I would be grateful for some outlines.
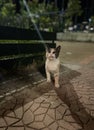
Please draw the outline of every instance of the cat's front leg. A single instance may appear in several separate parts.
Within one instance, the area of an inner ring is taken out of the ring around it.
[[[51,76],[49,71],[46,71],[47,82],[51,82]]]

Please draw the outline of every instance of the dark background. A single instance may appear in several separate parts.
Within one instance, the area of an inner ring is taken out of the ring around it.
[[[94,0],[80,0],[83,13],[82,14],[80,17],[80,21],[78,18],[78,22],[85,21],[87,21],[90,17],[94,15]],[[65,11],[67,7],[67,5],[69,0],[38,0],[38,4],[39,3],[45,2],[46,7],[48,3],[49,4],[53,2],[55,3],[55,4],[58,8],[58,10],[62,10],[62,6]],[[20,0],[13,0],[13,3],[16,3],[16,13],[19,13],[20,11],[21,6],[20,5]],[[28,1],[33,1],[31,0],[25,0]]]

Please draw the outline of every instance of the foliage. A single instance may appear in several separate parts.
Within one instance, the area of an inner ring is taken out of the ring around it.
[[[1,25],[8,26],[14,26],[22,28],[29,28],[34,29],[33,23],[32,23],[32,19],[34,23],[38,25],[37,26],[41,29],[49,28],[49,30],[53,30],[53,25],[56,26],[58,22],[58,15],[48,14],[51,12],[57,11],[57,10],[53,4],[49,4],[48,3],[47,8],[44,3],[40,4],[35,0],[31,2],[32,1],[28,1],[28,3],[27,3],[33,16],[34,17],[31,19],[29,16],[28,12],[27,12],[23,3],[23,1],[20,1],[20,3],[21,7],[20,12],[19,14],[15,13],[15,4],[12,3],[12,0],[4,0],[2,1],[4,2],[0,1],[0,25],[3,26]]]
[[[30,10],[32,13],[33,15],[34,13],[34,17],[33,18],[35,22],[40,29],[46,29],[46,28],[50,30],[50,31],[53,30],[53,26],[55,25],[58,20],[58,15],[56,14],[54,15],[50,13],[56,11],[57,13],[57,8],[53,8],[53,4],[48,4],[46,8],[44,3],[40,4],[36,3],[32,1],[33,2],[29,4]]]
[[[9,3],[4,0],[3,2],[0,2],[0,7],[1,5],[0,12],[0,24],[2,25],[3,24],[7,24],[5,23],[9,24],[9,19],[12,19],[12,17],[14,13],[14,9],[12,8],[14,8],[13,4]]]
[[[75,17],[75,21],[79,15],[80,17],[82,10],[81,12],[81,8],[80,1],[78,0],[69,0],[68,5],[68,7],[65,14],[65,20],[64,20],[62,15],[58,13],[58,10],[54,3],[47,4],[47,6],[45,6],[45,3],[38,4],[37,0],[32,1],[28,1],[28,5],[31,13],[33,17],[34,18],[30,18],[28,12],[27,12],[22,0],[20,2],[21,7],[19,15],[18,13],[15,13],[15,8],[16,10],[15,4],[12,3],[12,0],[2,0],[4,1],[0,1],[0,25],[10,26],[14,26],[22,28],[29,28],[34,29],[34,24],[36,24],[41,30],[46,29],[50,31],[54,30],[54,31],[58,29],[59,28],[63,29],[63,21],[65,21],[66,25],[67,26],[68,26],[72,25],[73,17]],[[32,19],[33,21],[35,23],[32,23]],[[57,12],[57,13],[53,13],[53,12]]]
[[[26,16],[24,12],[24,10],[22,14],[16,14],[15,11],[15,6],[12,2],[12,0],[5,0],[2,2],[0,2],[0,8],[1,6],[0,11],[0,25],[3,26],[14,26],[24,28],[22,27],[28,28],[28,21]]]
[[[66,20],[66,26],[71,25],[72,25],[72,21],[73,17],[75,17],[75,21],[79,15],[80,16],[82,12],[81,8],[81,4],[80,6],[81,2],[78,0],[69,0],[68,5],[65,16]]]

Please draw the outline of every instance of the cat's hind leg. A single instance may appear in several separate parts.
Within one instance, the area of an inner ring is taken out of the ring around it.
[[[55,87],[58,88],[60,87],[59,82],[59,74],[56,75],[55,73],[54,77],[55,83]]]

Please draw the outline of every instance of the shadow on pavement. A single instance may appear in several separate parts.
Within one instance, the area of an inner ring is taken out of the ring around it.
[[[75,122],[76,123],[81,126],[82,129],[78,129],[81,130],[94,130],[94,122],[93,118],[86,110],[86,109],[80,101],[80,97],[78,96],[76,91],[74,89],[75,85],[74,87],[72,83],[71,84],[71,80],[76,77],[81,75],[82,74],[74,70],[72,70],[62,65],[61,70],[62,73],[60,79],[61,87],[58,89],[55,88],[55,90],[60,99],[68,106],[71,113],[70,115],[74,118]],[[53,84],[52,86],[50,85],[48,86],[46,82],[44,85],[43,83],[41,87],[34,86],[36,87],[33,88],[35,88],[33,92],[29,91],[31,90],[31,88],[27,88],[29,89],[24,91],[26,92],[22,93],[20,91],[19,95],[14,96],[16,95],[14,94],[9,97],[6,97],[6,105],[2,105],[0,109],[0,115],[3,116],[10,112],[10,111],[14,111],[14,109],[18,109],[17,108],[22,106],[34,99],[35,93],[35,92],[37,93],[35,98],[39,97],[40,96],[44,93],[48,92],[49,90],[53,89]],[[44,67],[41,69],[41,73],[45,76],[45,72]],[[32,92],[32,96],[31,94]]]
[[[75,120],[77,124],[78,124],[83,128],[79,130],[94,130],[94,118],[92,117],[91,116],[86,110],[86,109],[80,101],[80,97],[78,97],[77,93],[74,89],[75,86],[72,85],[71,81],[73,78],[77,78],[76,77],[81,75],[82,74],[74,70],[72,70],[64,66],[62,66],[63,72],[65,72],[63,71],[67,72],[62,74],[60,79],[61,87],[59,89],[55,88],[55,90],[57,94],[60,98],[69,108],[72,116]]]

